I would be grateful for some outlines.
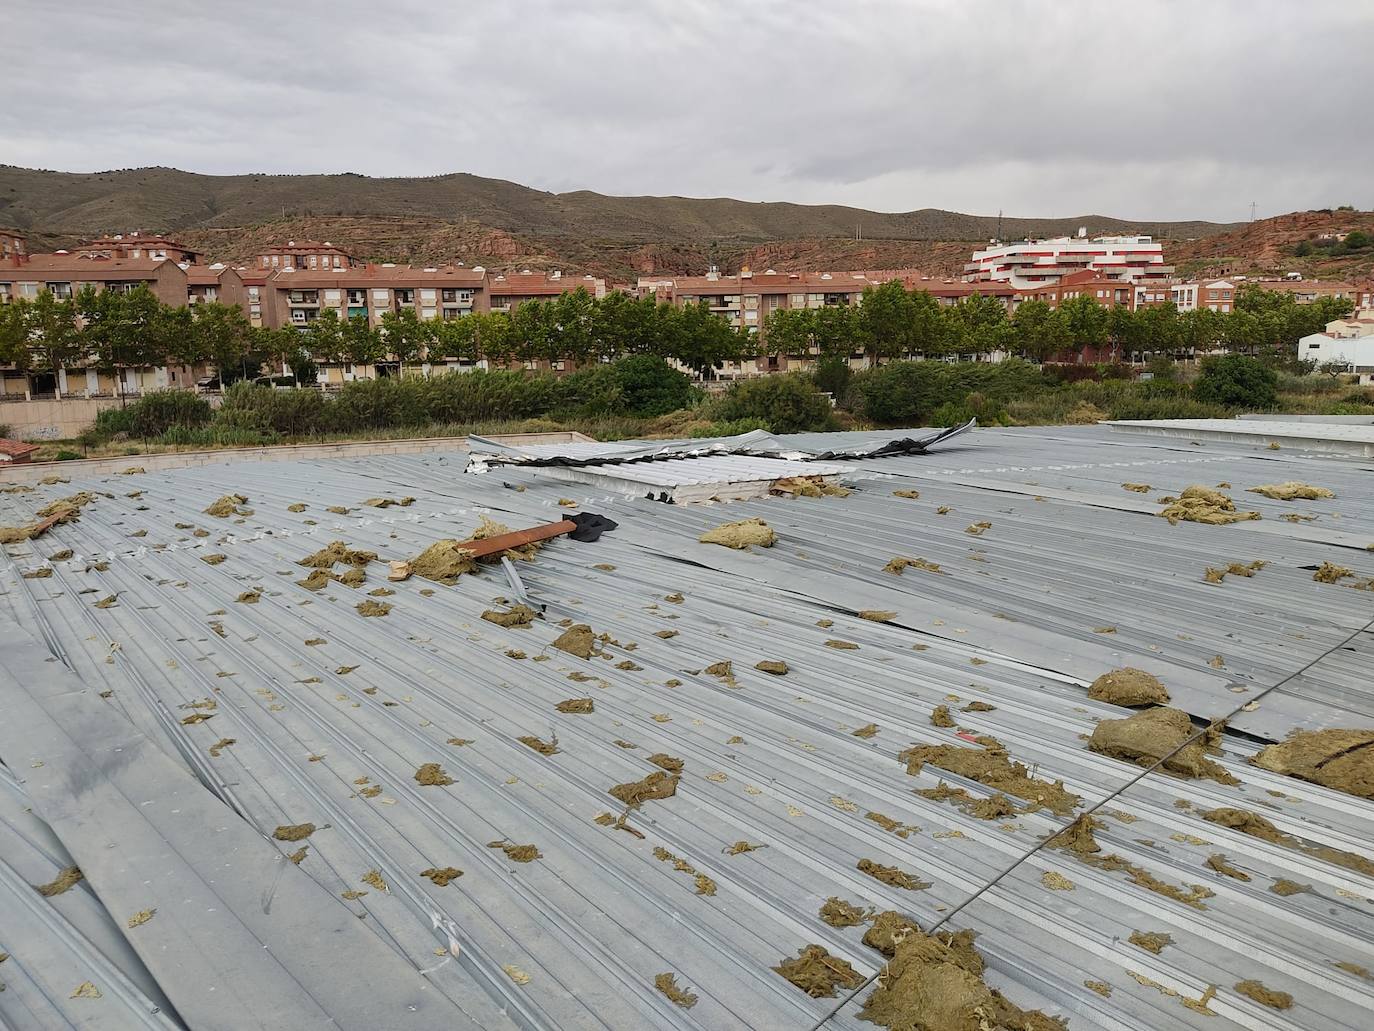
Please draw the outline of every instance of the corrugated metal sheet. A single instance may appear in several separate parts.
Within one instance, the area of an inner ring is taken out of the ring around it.
[[[857,1000],[808,998],[770,968],[815,942],[872,976],[883,957],[816,915],[830,895],[977,932],[990,982],[1019,1004],[1066,1017],[1071,1028],[1364,1028],[1374,989],[1355,969],[1374,967],[1374,877],[1201,819],[1219,805],[1251,809],[1307,843],[1369,855],[1374,803],[1248,766],[1257,744],[1305,721],[1370,726],[1370,689],[1361,669],[1374,593],[1312,582],[1309,566],[1328,559],[1373,575],[1374,507],[1369,477],[1356,462],[1138,440],[1085,429],[975,432],[928,456],[867,460],[851,497],[674,506],[593,493],[575,499],[621,523],[594,545],[555,540],[516,569],[546,618],[523,630],[479,618],[512,590],[498,568],[445,587],[416,579],[389,585],[374,565],[363,587],[304,591],[296,560],[336,538],[391,558],[414,556],[437,537],[465,537],[486,513],[515,528],[557,519],[571,486],[533,468],[476,476],[437,456],[187,470],[0,495],[0,523],[78,488],[107,491],[75,522],[9,551],[0,614],[28,626],[87,685],[80,697],[114,726],[132,724],[259,830],[310,820],[318,826],[300,870],[389,949],[482,1025],[479,1002],[527,1027],[858,1027]],[[1210,889],[1202,910],[1038,845],[1068,821],[1040,810],[989,822],[911,792],[944,781],[982,797],[988,789],[929,766],[912,778],[896,755],[913,743],[965,744],[978,733],[997,737],[1015,759],[1102,809],[1101,845],[1166,883]],[[1212,714],[1233,709],[1288,677],[1225,735],[1221,763],[1241,785],[1152,774],[1088,751],[1082,737],[1123,710],[1086,699],[1084,681],[1126,663],[1158,670],[1182,705]],[[1166,523],[1152,498],[1193,483],[1225,483],[1264,519],[1228,527]],[[593,821],[622,810],[607,789],[648,775],[658,752],[684,761],[678,793],[628,814],[637,835]],[[780,535],[770,550],[742,554],[695,542],[704,528],[757,515]],[[581,660],[550,647],[566,618],[608,635],[603,657]],[[1273,503],[1243,488],[1293,478],[1332,488],[1335,501]],[[932,887],[909,892],[856,870],[863,858],[919,874]],[[1294,996],[1292,1010],[1269,1010],[1232,989],[1251,977]],[[1204,583],[1203,567],[1258,558],[1270,563],[1254,577]],[[246,494],[254,514],[240,522],[200,514],[229,490]],[[701,997],[690,1011],[673,1006],[652,984],[665,971]],[[394,590],[386,618],[362,618],[354,607],[379,586]],[[1132,930],[1167,932],[1175,941],[1156,956],[1128,942]],[[60,547],[76,552],[45,579],[19,579]],[[516,864],[489,842],[536,844],[543,858]],[[943,571],[883,572],[893,556],[924,557]],[[1217,984],[1208,1017],[1132,973],[1193,999]],[[456,783],[422,787],[413,774],[437,761]],[[183,706],[214,698],[213,719],[187,726]],[[383,510],[358,507],[365,497],[408,495],[417,502]],[[441,889],[419,871],[452,865],[465,874]],[[1252,879],[1228,878],[1205,864],[1220,853]],[[561,714],[557,701],[591,696],[595,713]],[[541,756],[517,738],[557,739],[558,754]],[[955,728],[930,724],[936,704],[954,709]],[[1280,877],[1311,887],[1288,897],[1270,891]],[[785,660],[785,677],[753,670],[761,659]],[[1073,891],[1045,888],[1048,870],[1072,880]],[[894,610],[892,623],[859,618],[858,609]],[[389,883],[385,893],[358,882],[372,868]],[[703,671],[730,659],[734,684]],[[0,946],[22,959],[30,943],[3,937]],[[1151,483],[1148,496],[1121,490],[1121,481]],[[20,786],[32,771],[4,756]],[[233,600],[251,587],[264,592],[255,605]],[[738,840],[767,847],[729,855]]]

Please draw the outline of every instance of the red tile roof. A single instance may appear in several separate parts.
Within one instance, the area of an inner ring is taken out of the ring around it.
[[[12,459],[22,458],[38,450],[38,446],[33,444],[7,438],[0,438],[0,454]]]
[[[90,257],[73,253],[32,254],[24,263],[13,270],[17,274],[26,272],[57,275],[74,274],[77,278],[100,279],[146,279],[166,264],[177,265],[169,258],[162,259],[142,258],[106,258]]]

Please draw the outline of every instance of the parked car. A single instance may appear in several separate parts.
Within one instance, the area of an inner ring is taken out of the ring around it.
[[[201,392],[218,392],[222,389],[220,379],[218,375],[199,378],[196,382],[196,389]]]

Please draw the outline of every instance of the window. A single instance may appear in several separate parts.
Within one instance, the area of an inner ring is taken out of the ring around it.
[[[37,297],[40,291],[38,283],[19,283],[19,292],[21,297],[32,298]]]
[[[271,255],[271,266],[276,269],[279,265],[279,255]]]
[[[250,301],[256,302],[260,299],[259,288],[256,286],[250,286],[247,291]]]
[[[420,299],[423,304],[434,304],[437,296],[435,289],[427,288],[420,289]]]
[[[434,307],[423,307],[421,310],[421,317],[426,320],[435,318],[437,314],[437,309]]]
[[[324,300],[327,305],[337,306],[340,304],[342,293],[340,289],[326,289],[324,292]]]
[[[372,290],[374,303],[385,304],[389,298],[388,290],[384,289],[376,289]]]

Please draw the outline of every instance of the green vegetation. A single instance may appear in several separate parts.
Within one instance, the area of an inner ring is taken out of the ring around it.
[[[1335,258],[1367,252],[1374,247],[1374,238],[1362,230],[1352,230],[1340,241],[1333,237],[1324,239],[1314,237],[1299,241],[1293,248],[1292,253],[1298,257],[1315,256],[1319,258]],[[1337,210],[1350,210],[1343,208]]]
[[[1203,360],[1201,374],[1193,388],[1194,399],[1207,403],[1262,410],[1272,408],[1277,402],[1277,371],[1257,359],[1237,354],[1209,357]]]
[[[1113,347],[1127,357],[1196,352],[1222,344],[1232,351],[1275,358],[1291,350],[1299,338],[1350,312],[1351,302],[1326,298],[1301,306],[1289,295],[1248,285],[1238,291],[1233,312],[1222,314],[1205,309],[1179,313],[1170,305],[1146,308],[1104,307],[1087,295],[1069,298],[1056,309],[1041,301],[1024,301],[1011,317],[995,299],[975,295],[951,307],[895,281],[865,289],[861,305],[773,310],[761,336],[733,327],[703,304],[681,307],[613,293],[598,301],[579,288],[548,302],[525,302],[511,312],[476,313],[453,320],[420,320],[412,309],[385,313],[380,326],[326,308],[303,330],[253,328],[240,308],[212,303],[186,308],[164,307],[145,287],[126,293],[85,289],[71,298],[57,298],[47,291],[0,306],[0,363],[47,374],[84,363],[99,368],[211,364],[224,384],[257,377],[264,366],[295,369],[298,382],[310,382],[317,361],[369,366],[390,360],[402,374],[421,361],[486,361],[500,365],[571,362],[581,367],[639,356],[644,360],[615,374],[583,372],[579,388],[609,411],[621,403],[647,415],[687,403],[689,383],[666,376],[662,362],[672,360],[705,378],[728,362],[782,355],[817,359],[827,391],[838,397],[847,392],[849,356],[865,353],[874,365],[904,358],[1008,353],[1034,360],[1073,361],[1086,350]]]
[[[838,428],[829,400],[819,391],[810,375],[794,374],[773,375],[733,384],[724,395],[710,404],[709,411],[717,421],[731,424],[732,432],[746,432],[735,427],[752,423],[749,428],[767,428],[777,433],[829,430]]]

